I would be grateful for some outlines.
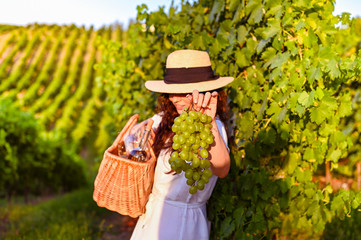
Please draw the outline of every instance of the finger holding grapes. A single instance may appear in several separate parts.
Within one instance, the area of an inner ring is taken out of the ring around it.
[[[198,90],[193,90],[192,95],[189,94],[187,97],[192,102],[193,100],[193,108],[195,111],[199,111],[206,114],[212,118],[212,120],[214,119],[216,114],[217,108],[217,101],[218,93],[215,91],[211,93],[212,92],[201,93],[200,94]]]

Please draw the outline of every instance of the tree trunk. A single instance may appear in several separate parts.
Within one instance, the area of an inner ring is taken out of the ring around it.
[[[361,161],[360,161],[356,163],[356,168],[357,174],[356,178],[357,184],[357,190],[360,190],[361,188]]]
[[[330,171],[330,162],[328,161],[327,160],[325,168],[326,172],[326,177],[325,175],[326,179],[326,183],[331,183],[331,179],[332,177]]]

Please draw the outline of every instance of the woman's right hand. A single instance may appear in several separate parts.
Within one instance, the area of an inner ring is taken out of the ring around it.
[[[214,119],[217,111],[217,106],[218,94],[216,91],[210,92],[206,92],[205,94],[201,93],[200,94],[198,90],[194,90],[191,95],[187,95],[187,97],[192,103],[193,101],[193,108],[195,111],[199,111],[208,115]]]

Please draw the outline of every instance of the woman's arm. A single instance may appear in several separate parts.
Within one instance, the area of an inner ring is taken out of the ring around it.
[[[209,151],[210,155],[211,169],[214,175],[218,176],[218,177],[222,178],[226,177],[229,171],[230,167],[230,158],[229,153],[227,147],[217,126],[216,120],[214,119],[213,118],[212,123],[213,127],[212,127],[211,131],[214,136],[214,142],[211,146],[210,150]]]

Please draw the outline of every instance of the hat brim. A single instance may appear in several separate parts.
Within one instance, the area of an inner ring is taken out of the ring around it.
[[[200,92],[204,92],[214,90],[225,86],[232,82],[235,79],[232,77],[219,77],[218,79],[214,80],[200,82],[194,83],[170,84],[165,83],[163,80],[152,80],[146,81],[145,86],[145,87],[151,91],[155,92],[164,93],[192,93],[194,89]]]

